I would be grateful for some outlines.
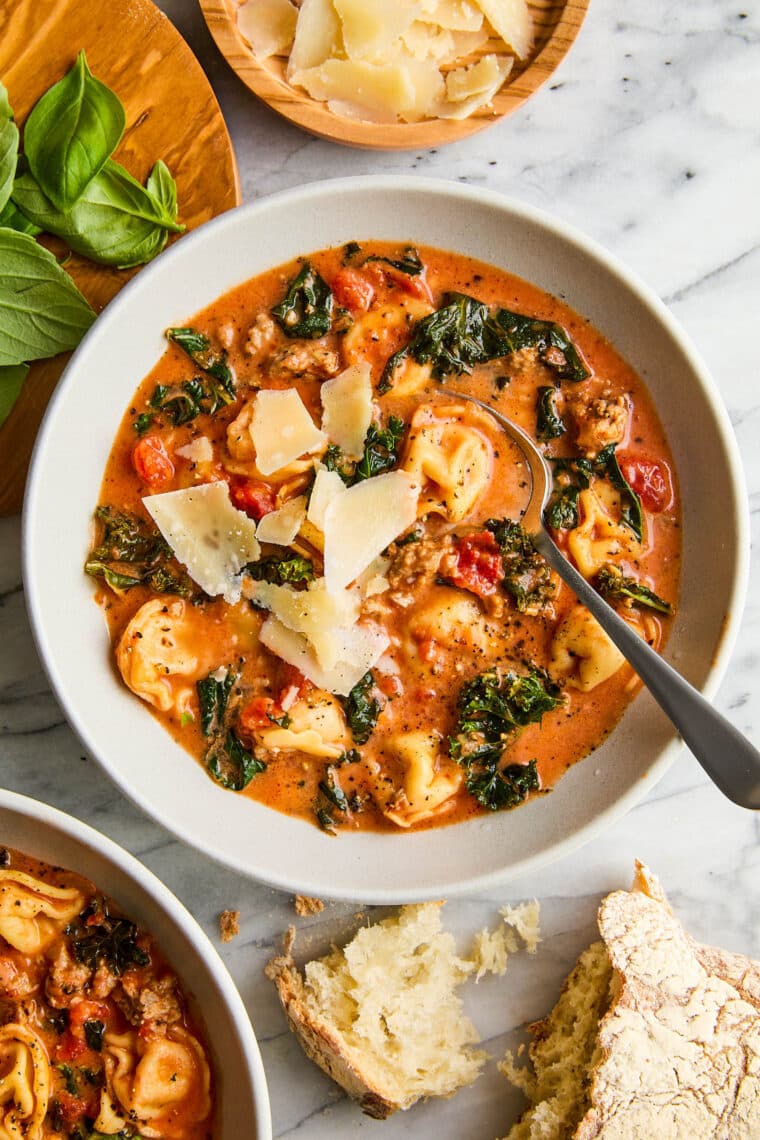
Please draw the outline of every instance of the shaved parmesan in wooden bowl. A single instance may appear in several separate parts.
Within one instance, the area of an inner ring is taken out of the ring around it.
[[[549,77],[569,49],[581,25],[589,0],[242,0],[200,0],[207,23],[222,53],[246,85],[280,114],[313,133],[340,143],[379,149],[433,147],[462,138],[502,118],[522,103]]]

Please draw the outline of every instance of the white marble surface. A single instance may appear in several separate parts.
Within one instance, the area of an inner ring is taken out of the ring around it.
[[[488,186],[551,210],[598,239],[637,270],[666,301],[705,357],[728,405],[747,475],[755,540],[760,504],[760,399],[757,395],[757,314],[760,297],[760,121],[757,96],[760,12],[735,0],[696,0],[685,6],[593,0],[578,42],[551,82],[511,118],[461,144],[437,152],[381,154],[343,149],[300,133],[260,104],[230,72],[211,41],[194,0],[166,0],[161,4],[194,48],[218,93],[237,150],[245,200],[315,179],[344,174],[411,171]],[[218,867],[153,824],[123,799],[79,745],[47,687],[25,617],[20,568],[20,525],[18,519],[0,522],[0,780],[4,786],[49,802],[84,819],[127,847],[164,879],[218,943],[215,918],[222,907],[240,908],[242,935],[221,951],[241,989],[259,1038],[270,1085],[275,1136],[317,1139],[372,1134],[389,1140],[407,1131],[441,1140],[490,1140],[506,1131],[521,1104],[490,1062],[479,1082],[450,1101],[423,1105],[381,1124],[367,1119],[301,1055],[261,970],[294,915],[289,898]],[[504,979],[487,979],[468,989],[467,1004],[494,1059],[520,1038],[520,1026],[552,1006],[561,979],[594,934],[595,912],[601,893],[628,882],[634,856],[644,857],[660,874],[680,915],[696,935],[760,957],[760,820],[721,798],[687,752],[648,798],[612,830],[560,864],[487,898],[449,903],[445,921],[464,938],[494,918],[497,905],[535,895],[542,901],[543,942],[535,959],[515,956]],[[756,596],[760,575],[755,557],[747,610],[729,673],[716,700],[743,731],[760,741],[760,605]],[[346,931],[356,908],[335,905],[314,920],[298,921],[316,951]]]

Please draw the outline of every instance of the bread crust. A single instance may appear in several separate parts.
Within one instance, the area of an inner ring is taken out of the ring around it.
[[[271,960],[265,968],[266,975],[274,982],[291,1030],[296,1036],[306,1055],[358,1102],[366,1114],[376,1119],[384,1119],[402,1106],[386,1097],[358,1067],[352,1063],[340,1041],[326,1020],[309,1008],[305,998],[303,979],[290,953]]]

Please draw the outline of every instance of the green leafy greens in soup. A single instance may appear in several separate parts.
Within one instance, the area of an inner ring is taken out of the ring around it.
[[[635,677],[605,634],[539,555],[520,521],[530,490],[522,456],[487,411],[457,395],[473,395],[534,432],[554,470],[555,484],[546,519],[569,558],[640,636],[659,647],[666,637],[678,589],[679,505],[665,437],[641,381],[594,329],[562,303],[502,271],[442,251],[369,241],[314,253],[255,278],[167,333],[168,349],[135,394],[108,461],[87,565],[107,616],[121,678],[221,787],[309,821],[330,836],[362,828],[402,832],[514,807],[552,788],[567,767],[603,740],[635,692]]]

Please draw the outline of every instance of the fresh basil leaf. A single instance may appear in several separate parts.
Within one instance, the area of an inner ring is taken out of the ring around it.
[[[169,232],[182,232],[184,228],[168,217],[162,205],[119,164],[108,160],[101,171],[89,184],[80,198],[68,212],[59,211],[47,197],[31,174],[22,175],[14,184],[13,201],[24,214],[43,229],[64,239],[73,250],[95,261],[120,268],[127,268],[150,260],[165,247]]]
[[[51,356],[75,347],[95,319],[95,313],[51,253],[40,246],[31,236],[8,229],[0,229],[0,350],[0,366],[16,365]]]
[[[0,209],[4,208],[10,197],[12,191],[16,170],[19,140],[19,131],[13,119],[13,115],[10,105],[6,88],[0,82]]]
[[[0,366],[0,427],[5,422],[20,393],[21,387],[29,369],[29,365],[23,364]]]
[[[10,198],[0,212],[0,227],[7,228],[23,233],[35,236],[43,232],[41,228],[26,218]]]
[[[176,223],[178,207],[176,183],[165,163],[160,159],[152,169],[146,183],[146,188],[149,193],[159,205],[165,217],[171,221]]]
[[[126,120],[124,108],[115,93],[91,75],[84,51],[80,51],[75,64],[67,74],[41,97],[27,119],[24,131],[24,149],[31,171],[44,193],[60,212],[68,210],[78,201],[91,181],[103,167],[121,138]]]

